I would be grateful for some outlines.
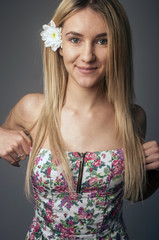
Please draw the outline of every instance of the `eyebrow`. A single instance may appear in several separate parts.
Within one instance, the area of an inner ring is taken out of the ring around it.
[[[65,34],[67,35],[64,36],[72,35],[81,37],[84,35],[73,31],[71,31]],[[107,33],[101,33],[96,35],[97,39],[99,37],[106,37],[107,35]]]

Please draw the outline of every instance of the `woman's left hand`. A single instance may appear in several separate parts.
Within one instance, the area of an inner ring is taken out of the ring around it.
[[[156,141],[148,141],[150,142],[145,142],[143,145],[144,152],[145,156],[146,170],[159,170],[159,143]]]

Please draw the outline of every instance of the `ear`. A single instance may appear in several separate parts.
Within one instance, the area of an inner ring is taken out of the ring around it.
[[[58,50],[59,53],[62,57],[63,55],[63,49],[60,47]]]

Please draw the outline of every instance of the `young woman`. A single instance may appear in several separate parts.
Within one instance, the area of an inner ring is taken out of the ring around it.
[[[133,103],[134,91],[133,92],[131,36],[128,20],[123,9],[117,0],[63,0],[59,6],[52,20],[49,25],[44,25],[44,30],[41,34],[44,42],[44,66],[45,94],[30,94],[23,97],[12,110],[8,118],[1,128],[0,141],[0,155],[13,165],[18,166],[19,160],[23,160],[30,153],[26,178],[26,194],[30,194],[29,181],[31,177],[35,202],[35,216],[27,235],[26,239],[94,239],[107,240],[128,239],[122,217],[122,206],[123,196],[133,201],[141,199],[144,193],[151,194],[158,186],[152,185],[158,174],[157,170],[159,166],[158,144],[154,141],[143,144],[146,128],[146,117],[143,109]],[[146,193],[146,170],[155,170],[149,180],[153,187]]]

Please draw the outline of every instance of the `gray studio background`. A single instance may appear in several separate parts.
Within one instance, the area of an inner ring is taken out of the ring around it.
[[[19,99],[24,95],[30,92],[42,92],[43,81],[42,80],[42,73],[40,33],[42,24],[49,22],[55,8],[60,1],[56,0],[14,0],[16,1],[9,0],[5,1],[1,1],[0,8],[0,122],[2,123],[10,110]],[[159,141],[159,113],[158,109],[159,71],[158,59],[159,55],[159,1],[157,0],[120,0],[127,12],[131,24],[133,37],[135,80],[136,101],[146,110],[148,122],[147,140],[155,139]],[[33,203],[30,203],[26,200],[24,192],[24,184],[27,161],[21,163],[21,167],[16,169],[0,158],[0,240],[24,240],[28,228],[31,223],[33,215]],[[124,206],[124,217],[129,235],[131,240],[159,240],[159,190],[151,197],[142,203],[137,203],[132,205],[125,201]]]

